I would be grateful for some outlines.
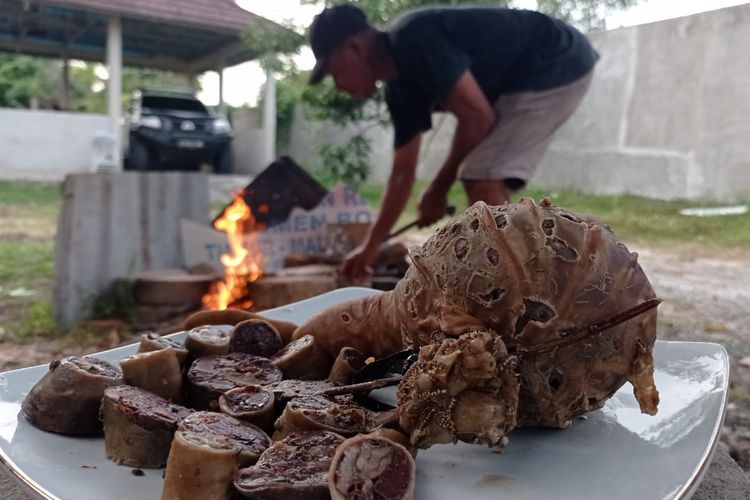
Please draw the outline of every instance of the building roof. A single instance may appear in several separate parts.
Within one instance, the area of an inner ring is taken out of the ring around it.
[[[257,56],[242,41],[242,32],[255,26],[273,27],[282,30],[281,26],[243,9],[231,0],[0,0],[0,50],[36,55],[96,61],[104,61],[106,56],[107,22],[109,16],[121,17],[123,37],[123,60],[126,65],[149,67],[187,73],[197,73],[250,60]]]

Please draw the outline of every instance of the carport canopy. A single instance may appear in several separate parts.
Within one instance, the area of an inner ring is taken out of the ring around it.
[[[71,59],[106,63],[109,71],[108,93],[110,122],[116,143],[116,163],[120,164],[118,129],[121,115],[120,105],[122,65],[152,68],[193,75],[208,71],[218,71],[220,76],[220,102],[224,100],[221,90],[223,68],[251,60],[257,56],[242,40],[242,32],[247,29],[282,30],[281,26],[241,8],[231,0],[0,0],[0,50],[30,55],[54,57],[67,61]]]

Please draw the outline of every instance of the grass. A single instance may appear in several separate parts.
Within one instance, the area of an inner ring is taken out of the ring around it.
[[[28,208],[29,205],[35,206],[54,205],[59,205],[61,198],[59,185],[55,183],[38,183],[30,182],[0,181],[0,205],[20,205]]]
[[[12,331],[18,336],[34,336],[44,332],[55,333],[51,312],[51,295],[54,266],[54,231],[61,200],[59,185],[22,182],[0,181],[0,319],[6,331]],[[708,252],[716,251],[725,252],[750,250],[750,214],[715,217],[688,217],[679,214],[680,209],[695,206],[709,206],[713,204],[688,201],[661,201],[632,196],[596,196],[567,191],[547,191],[532,187],[514,197],[527,196],[537,200],[547,195],[555,204],[580,213],[595,215],[610,225],[625,242],[655,245],[695,245]],[[419,182],[407,206],[398,223],[398,227],[417,218],[416,204],[427,183]],[[367,184],[358,191],[373,208],[378,209],[383,188],[379,185]],[[466,198],[461,186],[458,182],[449,193],[449,202],[461,210],[466,206]],[[24,297],[12,296],[11,291],[24,288],[36,293],[32,296]]]
[[[54,228],[61,201],[59,184],[0,181],[0,279],[0,319],[5,330],[17,337],[31,337],[56,331],[52,316],[51,295],[54,268]],[[15,296],[17,291],[26,292],[29,296]]]
[[[532,187],[514,196],[514,201],[523,196],[530,197],[536,201],[546,196],[555,204],[573,211],[597,216],[611,227],[625,241],[657,245],[688,244],[704,247],[707,251],[750,250],[750,213],[712,217],[695,217],[680,215],[682,208],[715,206],[724,204],[689,201],[661,201],[629,195],[607,196],[597,196],[568,191],[549,191]],[[416,207],[420,195],[426,186],[425,182],[419,182],[415,189],[405,211],[399,220],[398,227],[418,217]],[[363,197],[375,208],[379,207],[381,186],[367,185],[359,190]],[[460,184],[455,183],[449,194],[449,204],[455,205],[459,211],[466,206],[466,197]]]
[[[0,241],[0,283],[4,289],[6,288],[22,286],[26,283],[32,283],[39,280],[49,279],[53,278],[54,267],[53,242],[23,241]]]

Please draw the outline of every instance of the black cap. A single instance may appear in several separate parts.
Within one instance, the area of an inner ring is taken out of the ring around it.
[[[347,4],[342,4],[325,9],[315,17],[310,27],[310,43],[316,62],[308,80],[309,84],[315,84],[322,80],[326,73],[326,58],[334,48],[351,36],[368,28],[369,24],[365,13],[357,7]]]

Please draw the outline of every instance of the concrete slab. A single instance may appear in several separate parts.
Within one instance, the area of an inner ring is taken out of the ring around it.
[[[673,199],[688,197],[692,164],[689,157],[666,153],[661,153],[602,151],[570,150],[553,147],[544,157],[534,180],[535,185],[551,189],[580,189],[583,185],[587,191],[602,194],[633,194],[660,199]]]

